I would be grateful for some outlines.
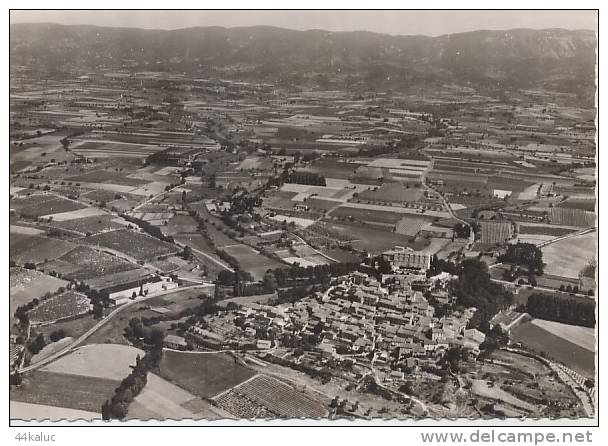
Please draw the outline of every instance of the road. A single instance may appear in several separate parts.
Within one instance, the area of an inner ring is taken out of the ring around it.
[[[453,211],[449,202],[445,199],[441,193],[432,187],[428,185],[423,181],[423,185],[427,191],[431,191],[435,193],[439,196],[442,201],[443,205],[447,210],[452,218],[462,223],[470,228],[469,242],[467,246],[467,250],[471,249],[475,241],[475,233],[472,226],[467,222],[456,215]]]
[[[193,252],[194,252],[206,258],[223,269],[227,270],[234,273],[234,269],[229,266],[220,260],[215,258],[212,256],[189,245]],[[188,245],[175,241],[174,244],[183,248]]]
[[[152,294],[138,298],[116,308],[112,312],[102,319],[94,326],[82,335],[76,339],[70,344],[46,358],[35,364],[19,369],[19,373],[25,373],[39,368],[57,359],[84,342],[88,338],[108,322],[125,309],[149,299],[174,293],[187,289],[193,289],[209,285],[192,285],[194,286],[183,287],[170,290],[163,292]]]

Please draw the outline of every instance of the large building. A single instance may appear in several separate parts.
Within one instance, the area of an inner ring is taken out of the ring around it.
[[[428,253],[414,250],[408,247],[395,246],[394,250],[390,250],[383,253],[383,258],[391,263],[394,269],[403,268],[409,268],[422,270],[426,270],[430,267],[431,255]]]

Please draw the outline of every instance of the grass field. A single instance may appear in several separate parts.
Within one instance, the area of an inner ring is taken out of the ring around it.
[[[235,386],[255,375],[254,371],[240,365],[229,355],[221,353],[214,353],[206,354],[165,351],[160,366],[160,376],[195,395],[205,398],[210,398]]]
[[[14,401],[75,409],[85,411],[100,413],[102,404],[113,395],[114,391],[118,384],[118,380],[107,379],[41,371],[37,371],[25,376],[23,384],[19,388],[10,390],[10,399]]]
[[[563,363],[570,368],[586,376],[593,377],[595,372],[595,353],[550,332],[531,322],[527,322],[519,325],[511,329],[511,338],[515,341],[520,342],[524,345],[538,354],[545,352],[548,357]]]
[[[271,269],[283,267],[283,265],[277,261],[269,258],[257,252],[247,245],[241,244],[225,246],[222,249],[226,251],[226,252],[237,259],[242,270],[250,272],[255,280],[261,280],[268,269]]]
[[[213,406],[208,402],[149,372],[146,386],[130,405],[127,418],[144,420],[149,419],[203,419],[210,420],[222,418],[231,418],[229,414]]]
[[[47,405],[29,403],[14,401],[10,401],[10,416],[11,420],[34,420],[38,421],[47,420],[53,421],[70,420],[84,420],[89,421],[97,419],[101,419],[101,414],[94,412]]]
[[[589,232],[589,233],[568,238],[548,245],[542,248],[543,256],[543,260],[546,265],[545,272],[547,274],[572,278],[577,278],[580,271],[587,266],[592,259],[596,257],[597,237],[597,232]],[[568,253],[567,257],[564,253]]]
[[[550,333],[577,345],[594,353],[596,344],[595,335],[595,330],[592,328],[566,324],[540,319],[533,319],[531,323]]]
[[[65,286],[68,282],[45,274],[40,272],[21,268],[10,268],[10,291],[9,289],[10,300],[9,307],[10,315],[13,315],[17,308],[22,305],[29,303],[35,298],[39,298],[43,296],[48,292],[54,292],[60,288]]]
[[[136,358],[139,355],[143,357],[144,352],[134,347],[124,345],[102,344],[92,344],[83,346],[42,368],[43,371],[58,373],[113,380],[121,380],[131,373],[131,366],[135,364]]]
[[[374,229],[360,225],[355,225],[329,222],[326,228],[341,235],[353,241],[352,244],[355,248],[365,250],[373,254],[377,254],[392,248],[396,245],[403,246],[408,245],[410,237],[395,233]]]

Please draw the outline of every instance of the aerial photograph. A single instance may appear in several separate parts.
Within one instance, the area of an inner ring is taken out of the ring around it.
[[[390,420],[589,419],[597,418],[596,315],[598,239],[596,203],[598,11],[397,11],[306,11],[12,10],[10,14],[9,119],[9,329],[9,420],[81,420],[110,425],[134,421],[190,420],[194,422],[308,419],[326,422]]]

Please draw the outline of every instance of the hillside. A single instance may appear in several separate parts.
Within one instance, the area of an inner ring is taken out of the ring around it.
[[[378,89],[401,89],[447,82],[484,88],[520,88],[539,87],[577,94],[581,97],[593,97],[596,38],[593,32],[556,29],[540,30],[478,31],[433,37],[415,36],[395,36],[365,32],[298,31],[269,27],[226,28],[216,27],[190,28],[170,31],[45,24],[11,24],[10,44],[12,65],[25,65],[51,73],[69,68],[89,69],[128,66],[139,69],[222,75],[237,78],[287,84],[314,84],[321,87],[367,88],[371,85]]]

